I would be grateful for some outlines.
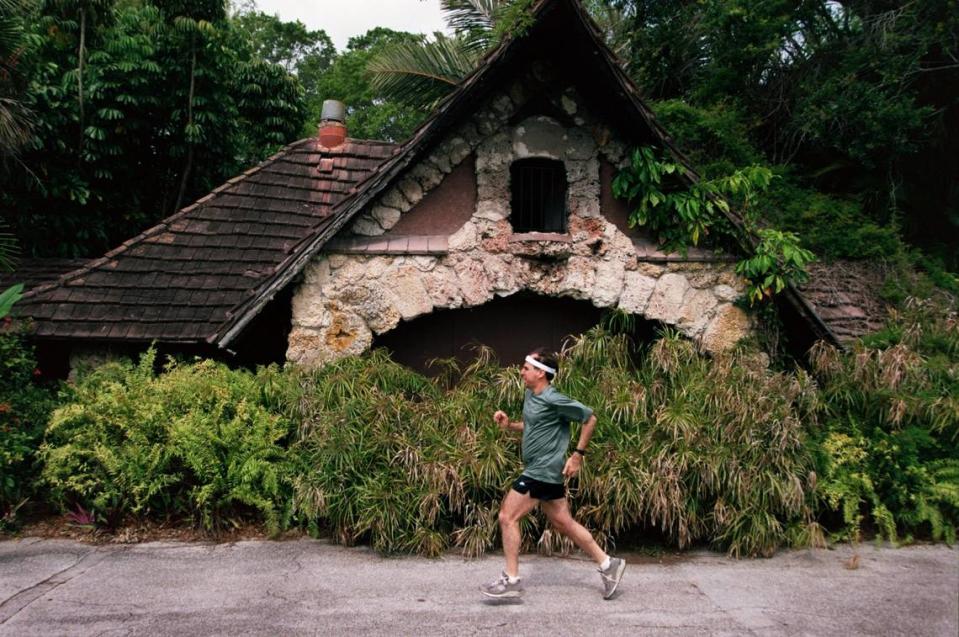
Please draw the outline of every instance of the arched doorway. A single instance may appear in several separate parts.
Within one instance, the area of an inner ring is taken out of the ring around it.
[[[491,347],[496,353],[501,364],[518,364],[529,351],[540,346],[559,350],[567,336],[583,333],[600,322],[604,311],[588,302],[566,298],[555,298],[526,293],[520,293],[504,298],[498,298],[478,307],[438,311],[415,319],[375,338],[372,347],[387,347],[395,360],[420,372],[429,373],[427,363],[430,359],[455,357],[462,362],[469,362],[474,355],[471,346],[478,343]],[[645,328],[635,335],[640,338],[647,337]],[[649,322],[648,335],[652,335],[655,323]]]

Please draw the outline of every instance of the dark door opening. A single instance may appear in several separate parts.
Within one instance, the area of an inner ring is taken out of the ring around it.
[[[588,302],[565,298],[555,298],[523,293],[504,298],[498,298],[478,307],[439,311],[413,320],[375,338],[372,347],[383,347],[389,350],[394,360],[422,373],[432,374],[426,363],[431,359],[454,357],[462,363],[469,363],[475,356],[473,346],[479,344],[490,346],[495,352],[501,365],[519,364],[526,354],[537,347],[545,347],[558,352],[567,337],[583,333],[600,322],[604,311]]]

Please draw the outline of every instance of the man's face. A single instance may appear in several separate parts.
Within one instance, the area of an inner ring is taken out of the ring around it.
[[[521,376],[527,388],[534,388],[545,376],[545,372],[533,366],[529,362],[524,362],[521,368]]]

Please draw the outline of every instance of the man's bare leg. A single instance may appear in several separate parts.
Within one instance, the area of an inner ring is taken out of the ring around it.
[[[543,509],[554,528],[561,533],[573,540],[576,545],[593,559],[598,566],[604,589],[604,599],[611,599],[617,589],[625,571],[626,563],[623,559],[609,556],[602,550],[587,529],[577,522],[570,514],[568,504],[565,499],[543,501]]]
[[[598,565],[602,565],[608,556],[597,543],[588,530],[575,520],[570,513],[567,500],[563,498],[541,502],[542,506],[552,526],[559,532],[571,539],[581,550],[592,558]]]
[[[531,498],[529,494],[523,494],[511,489],[504,498],[499,514],[499,519],[504,553],[506,560],[506,574],[512,577],[519,577],[519,553],[521,541],[521,534],[518,522],[539,504],[539,500]]]

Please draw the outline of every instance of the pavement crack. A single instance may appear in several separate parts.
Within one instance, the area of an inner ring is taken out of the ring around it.
[[[265,594],[269,597],[280,600],[289,604],[303,604],[302,600],[296,600],[288,598],[282,595],[271,589],[267,589]]]
[[[690,579],[689,584],[701,595],[707,599],[717,608],[719,612],[727,616],[732,621],[743,628],[748,635],[756,635],[756,632],[751,628],[747,626],[728,609],[725,608],[719,604],[697,584],[694,580]]]
[[[113,554],[127,550],[126,548],[114,549],[99,549],[95,548],[79,557],[76,562],[41,581],[17,593],[0,603],[0,626],[5,623],[39,598],[89,570]]]

